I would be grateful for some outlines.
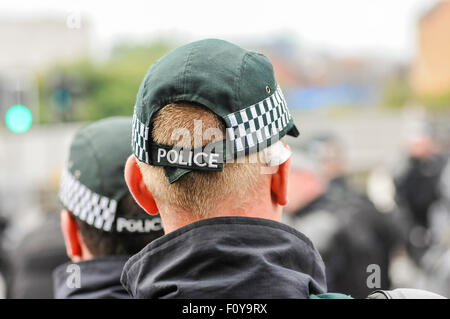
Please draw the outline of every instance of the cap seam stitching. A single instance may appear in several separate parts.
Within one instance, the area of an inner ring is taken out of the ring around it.
[[[235,92],[236,90],[235,99],[235,105],[233,105],[233,113],[237,111],[235,107],[239,107],[240,93],[240,85],[243,71],[247,62],[247,58],[249,54],[249,52],[246,52],[242,58],[241,64],[239,65],[237,75],[235,86]]]
[[[93,157],[95,157],[97,170],[102,177],[103,175],[103,169],[102,171],[100,164],[99,166],[100,161],[97,154],[96,149],[92,143],[91,140],[86,137],[85,134],[81,134],[80,136],[84,139],[85,139],[87,143],[92,150]],[[104,188],[104,183],[103,179],[100,178],[100,187],[102,191],[98,193],[103,193],[105,189]],[[102,195],[108,197],[109,197],[104,194]]]
[[[191,62],[191,58],[196,48],[196,46],[193,46],[190,51],[188,55],[185,64],[186,62],[185,68],[183,74],[183,95],[186,95],[187,90],[186,88],[187,78],[187,74],[190,70]]]

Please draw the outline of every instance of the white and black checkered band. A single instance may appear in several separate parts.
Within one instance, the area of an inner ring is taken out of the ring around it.
[[[289,124],[292,118],[280,87],[278,86],[276,91],[272,95],[265,99],[241,110],[230,114],[227,117],[231,125],[227,129],[227,139],[233,142],[235,147],[235,151],[239,153],[251,149],[255,149],[263,145],[267,146],[267,141],[277,137]]]
[[[137,157],[139,161],[150,164],[149,161],[148,149],[147,148],[149,132],[149,128],[137,118],[136,114],[134,114],[132,124],[132,147],[134,151],[135,156]]]
[[[235,158],[248,153],[254,150],[258,151],[268,146],[279,139],[281,133],[285,134],[286,128],[290,125],[292,118],[280,87],[278,86],[275,92],[270,96],[265,99],[243,109],[227,115],[225,121],[227,125],[226,133],[227,145],[232,145],[231,149],[227,149],[226,159],[230,159],[230,155]],[[149,128],[137,118],[135,113],[133,119],[132,145],[135,155],[139,161],[151,164],[148,159],[150,159],[148,146]]]
[[[111,232],[115,218],[117,205],[117,201],[98,194],[92,191],[80,182],[66,169],[62,176],[59,197],[63,205],[74,215],[81,220],[96,228],[104,231]]]

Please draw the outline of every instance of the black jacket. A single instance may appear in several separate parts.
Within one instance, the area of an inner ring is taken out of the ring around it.
[[[72,282],[69,277],[74,274],[73,269],[67,267],[73,263],[67,263],[57,267],[53,273],[55,298],[60,299],[128,299],[130,296],[120,283],[120,278],[122,270],[129,256],[112,256],[74,263],[79,266],[80,280],[80,288],[72,288],[66,283]]]
[[[48,217],[44,222],[26,234],[20,242],[12,249],[7,266],[8,272],[4,274],[7,279],[7,297],[14,299],[48,299],[53,297],[54,293],[52,285],[52,272],[57,266],[69,261],[66,250],[60,224],[59,215],[53,214]]]
[[[396,200],[400,206],[406,208],[413,226],[418,225],[429,228],[429,209],[440,197],[439,186],[439,182],[446,163],[445,157],[440,155],[436,155],[428,159],[423,159],[412,157],[408,158],[405,166],[395,179],[396,193]]]
[[[124,268],[121,281],[132,297],[139,298],[308,298],[310,294],[322,293],[326,291],[324,267],[321,257],[307,237],[290,227],[280,223],[264,219],[239,217],[219,217],[196,222],[176,230],[152,242],[128,261]]]
[[[356,298],[364,298],[374,290],[366,285],[368,275],[367,267],[372,264],[378,265],[381,270],[380,288],[388,290],[390,285],[388,272],[389,264],[389,257],[392,248],[397,241],[392,223],[376,210],[369,200],[350,190],[341,185],[333,184],[327,192],[295,212],[292,216],[286,217],[286,222],[296,229],[305,233],[313,242],[323,258],[326,268],[327,284],[329,291],[349,294]]]

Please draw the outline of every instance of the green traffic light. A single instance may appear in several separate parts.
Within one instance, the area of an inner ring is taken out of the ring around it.
[[[32,115],[29,109],[22,105],[14,105],[7,111],[6,116],[6,125],[12,132],[17,133],[23,133],[29,130],[31,126],[32,122]]]
[[[70,93],[70,92],[65,89],[59,89],[54,91],[53,91],[50,97],[51,103],[51,105],[59,111],[63,112],[69,110],[72,105],[72,97]]]

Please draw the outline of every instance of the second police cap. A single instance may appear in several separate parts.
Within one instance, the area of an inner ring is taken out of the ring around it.
[[[216,39],[205,39],[179,47],[165,55],[150,67],[139,89],[134,110],[133,122],[132,145],[134,153],[138,160],[150,165],[163,166],[169,183],[173,183],[185,174],[193,170],[203,170],[222,171],[224,162],[259,151],[273,144],[287,134],[296,137],[300,134],[288,109],[282,91],[276,81],[272,65],[268,58],[261,54],[246,50],[229,42]],[[152,136],[152,119],[159,110],[170,103],[189,102],[203,106],[218,116],[225,124],[226,132],[224,141],[203,146],[200,150],[196,149],[176,148],[172,145],[161,145],[154,142]],[[215,161],[209,161],[203,157],[200,162],[195,160],[195,154],[206,154],[204,157],[214,156]]]
[[[150,215],[142,211],[141,216],[132,219],[119,215],[118,208],[119,203],[125,196],[130,194],[124,178],[124,169],[125,163],[132,151],[129,142],[131,137],[130,126],[133,120],[129,117],[112,117],[95,122],[79,129],[71,141],[68,160],[61,179],[59,198],[64,207],[76,217],[93,227],[106,232],[143,234],[153,232],[163,232],[159,215]]]

